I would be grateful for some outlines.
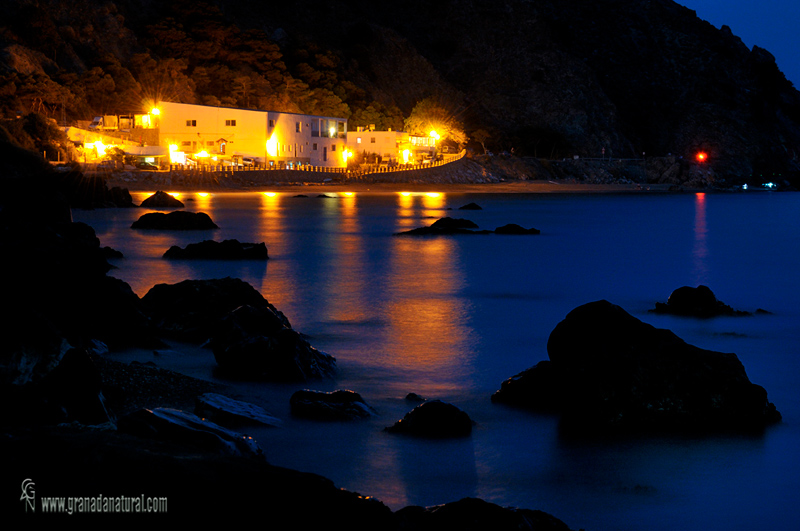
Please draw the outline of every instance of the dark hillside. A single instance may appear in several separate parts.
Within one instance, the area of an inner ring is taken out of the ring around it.
[[[351,124],[398,128],[418,101],[432,96],[464,124],[465,132],[490,149],[543,158],[614,156],[628,158],[677,156],[689,160],[700,148],[709,154],[707,165],[716,175],[731,178],[779,174],[785,179],[800,171],[800,94],[779,70],[771,53],[757,47],[750,50],[726,26],[719,30],[671,0],[611,0],[604,2],[539,0],[408,2],[379,5],[363,0],[285,2],[210,0],[206,2],[11,0],[0,36],[0,108],[6,117],[34,111],[62,120],[82,119],[105,112],[129,112],[154,99],[346,116]]]

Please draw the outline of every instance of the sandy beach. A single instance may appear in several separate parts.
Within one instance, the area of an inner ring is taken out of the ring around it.
[[[364,193],[396,193],[404,191],[421,193],[430,192],[453,193],[539,193],[546,194],[569,193],[640,193],[665,192],[669,191],[669,185],[607,184],[585,184],[538,180],[532,181],[509,181],[494,183],[372,183],[363,182],[293,183],[275,183],[256,186],[215,186],[204,189],[193,186],[177,185],[161,186],[145,181],[138,182],[109,178],[107,184],[109,188],[117,186],[133,192],[163,191],[198,192],[278,192],[292,194],[357,192]]]

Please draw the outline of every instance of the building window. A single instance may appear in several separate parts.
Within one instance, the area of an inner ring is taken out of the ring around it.
[[[186,126],[189,127],[196,127],[197,123],[196,124],[196,120],[186,120]]]
[[[296,132],[301,132],[301,124],[300,122],[296,122]]]
[[[370,141],[372,144],[376,143],[376,139],[375,137],[371,137]]]
[[[190,147],[191,145],[191,141],[182,141],[181,144],[182,147]]]
[[[208,146],[214,146],[215,144],[215,142],[213,141],[207,141],[206,144]]]
[[[333,152],[336,151],[336,146],[334,143],[331,147],[331,151]]]
[[[312,145],[312,149],[313,151],[317,151],[318,150],[318,146],[317,143],[313,143]]]
[[[236,121],[235,119],[233,120],[225,120],[225,125],[228,126],[236,126]]]
[[[273,128],[275,126],[274,119],[269,119],[268,122],[268,126],[269,128]]]
[[[362,141],[361,137],[357,137],[357,144],[361,144],[362,142]]]

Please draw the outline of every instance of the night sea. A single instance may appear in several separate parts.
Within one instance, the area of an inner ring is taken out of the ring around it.
[[[74,210],[74,219],[92,225],[102,243],[124,253],[110,274],[127,282],[141,298],[154,285],[192,279],[232,277],[247,281],[282,312],[313,346],[337,358],[338,378],[299,385],[231,382],[217,379],[212,351],[173,343],[172,350],[111,353],[112,359],[148,361],[199,378],[220,381],[284,421],[282,427],[251,429],[271,464],[324,475],[339,487],[378,498],[394,511],[408,505],[430,506],[475,496],[500,505],[543,510],[564,521],[571,529],[602,530],[750,529],[797,530],[800,482],[800,194],[770,192],[654,194],[333,194],[323,198],[312,188],[303,199],[286,193],[181,194],[187,210],[207,212],[220,230],[175,232],[135,230],[129,227],[147,209]],[[566,440],[559,435],[556,418],[491,403],[490,398],[504,380],[546,359],[548,334],[574,307],[604,298],[658,328],[670,329],[686,342],[705,349],[737,353],[751,381],[764,387],[784,419],[761,434]],[[419,440],[382,431],[415,406],[404,399],[410,392],[454,403],[477,423],[470,437],[452,440]],[[289,412],[289,396],[300,388],[356,391],[379,413],[369,420],[343,423],[296,419]],[[678,286],[708,285],[720,300],[738,310],[768,310],[751,316],[698,319],[649,313]],[[269,261],[179,261],[160,258],[170,246],[231,238],[268,245]],[[540,235],[483,235],[399,237],[392,234],[426,225],[445,216],[469,219],[485,230],[511,223],[542,230]],[[457,210],[473,201],[483,210]],[[150,194],[134,193],[137,205]]]

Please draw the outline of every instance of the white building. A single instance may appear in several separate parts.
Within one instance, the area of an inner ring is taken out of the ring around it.
[[[268,111],[164,102],[160,102],[149,113],[151,127],[158,129],[158,144],[170,151],[172,162],[179,163],[182,158],[190,158],[202,163],[206,158],[216,161],[253,161],[258,164],[295,168],[302,165],[333,167],[342,167],[346,166],[345,145],[347,130],[347,120],[343,118],[316,116]]]
[[[376,131],[371,128],[363,128],[359,127],[357,131],[348,131],[346,135],[348,149],[355,153],[362,153],[378,155],[383,163],[392,163],[409,164],[422,162],[435,154],[436,139],[432,137],[419,136],[400,131]]]

